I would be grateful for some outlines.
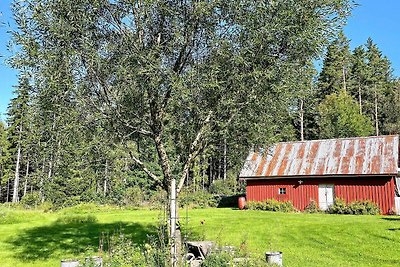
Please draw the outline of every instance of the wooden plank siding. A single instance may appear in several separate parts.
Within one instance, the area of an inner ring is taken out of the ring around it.
[[[318,184],[334,184],[334,197],[344,199],[347,203],[359,200],[370,200],[377,204],[380,208],[383,214],[387,214],[395,209],[394,196],[395,188],[394,181],[394,177],[378,177],[345,177],[309,178],[305,177],[280,179],[263,179],[255,180],[247,179],[246,193],[247,201],[262,201],[268,199],[275,199],[281,201],[291,201],[296,208],[303,211],[313,199],[318,205]],[[286,195],[279,195],[279,188],[286,188]],[[299,180],[304,181],[299,185]]]

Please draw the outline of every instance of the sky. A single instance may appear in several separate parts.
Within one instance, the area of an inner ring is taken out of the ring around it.
[[[344,29],[345,34],[350,40],[351,49],[366,43],[367,37],[371,37],[383,53],[391,61],[395,76],[400,76],[400,0],[357,0],[358,6],[354,8],[351,16],[348,20],[348,22]],[[17,72],[6,65],[6,59],[12,55],[12,51],[10,52],[7,48],[10,38],[9,31],[15,27],[10,7],[12,0],[0,0],[0,120],[5,120],[5,114],[8,104],[13,96],[12,92],[14,87],[17,83]]]

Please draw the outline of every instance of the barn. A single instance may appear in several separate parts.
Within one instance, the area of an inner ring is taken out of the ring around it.
[[[246,195],[247,201],[262,201],[268,199],[275,199],[281,201],[291,201],[297,209],[304,210],[312,199],[318,203],[320,209],[325,210],[334,203],[335,198],[340,198],[348,202],[359,200],[369,200],[375,202],[380,208],[384,215],[396,210],[395,199],[397,189],[396,182],[399,170],[399,136],[394,134],[389,136],[379,136],[291,142],[282,142],[257,151],[251,151],[248,156],[240,174],[240,178],[246,181]]]

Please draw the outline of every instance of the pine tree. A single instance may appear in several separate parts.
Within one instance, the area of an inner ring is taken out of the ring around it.
[[[366,52],[363,46],[359,46],[353,50],[352,56],[350,77],[349,86],[349,91],[353,97],[357,100],[359,107],[360,114],[363,114],[363,107],[366,101],[365,97],[367,93],[366,91],[367,75],[368,71],[367,70],[367,66],[368,60],[367,62]]]
[[[393,81],[391,86],[390,87],[391,89],[387,98],[387,103],[383,106],[383,110],[381,111],[386,114],[383,125],[383,129],[385,133],[390,134],[400,134],[400,80],[396,79],[398,80]]]
[[[391,81],[393,80],[391,66],[390,62],[387,58],[383,56],[377,45],[369,38],[366,45],[367,68],[366,69],[367,73],[366,78],[366,85],[368,92],[368,100],[367,111],[373,119],[375,126],[375,134],[379,136],[386,114],[382,113],[383,108],[388,101],[388,97],[390,90]]]
[[[4,201],[4,185],[5,183],[7,187],[7,182],[9,179],[9,171],[11,168],[9,167],[10,161],[9,142],[7,138],[7,129],[5,124],[1,121],[0,122],[0,201]]]
[[[326,56],[323,62],[323,66],[318,80],[318,96],[320,100],[323,100],[325,96],[334,93],[338,93],[342,89],[346,90],[349,77],[350,70],[351,64],[351,54],[349,48],[349,41],[342,31],[340,32],[337,37],[328,47]]]
[[[292,86],[296,88],[297,92],[295,98],[294,110],[295,110],[293,121],[295,126],[299,133],[299,140],[309,140],[318,137],[316,132],[317,128],[315,119],[318,112],[316,107],[318,103],[317,98],[317,92],[315,84],[315,77],[317,72],[312,63],[310,62],[303,67],[299,68],[296,78]]]

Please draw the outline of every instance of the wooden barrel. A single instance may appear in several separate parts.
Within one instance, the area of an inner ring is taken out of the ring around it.
[[[238,200],[238,206],[240,210],[243,210],[244,209],[246,205],[246,201],[245,197],[239,197]]]

